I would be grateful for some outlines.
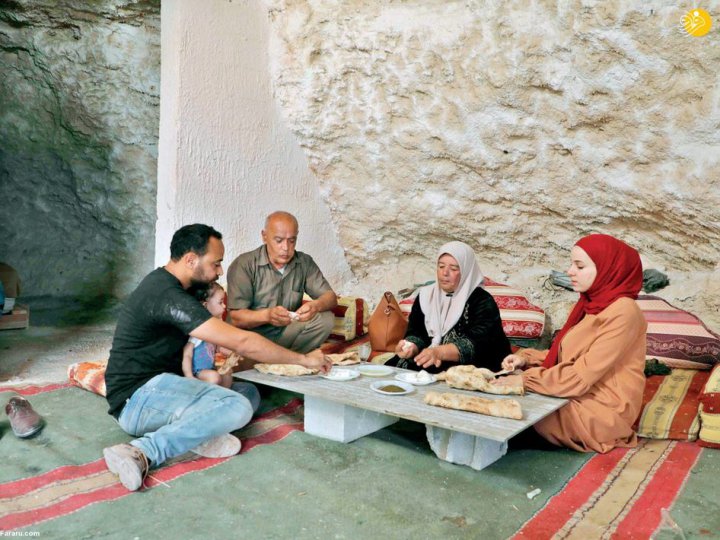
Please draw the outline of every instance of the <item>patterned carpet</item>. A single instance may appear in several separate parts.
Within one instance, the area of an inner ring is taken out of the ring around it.
[[[345,446],[302,434],[302,400],[288,393],[266,395],[263,412],[238,433],[243,442],[242,456],[218,460],[185,455],[152,472],[141,494],[129,494],[99,459],[102,447],[129,440],[107,413],[104,399],[65,384],[40,387],[0,388],[1,400],[18,393],[27,396],[48,421],[40,435],[28,440],[15,439],[4,422],[4,434],[0,444],[7,460],[0,470],[0,531],[40,531],[43,536],[69,538],[101,536],[159,538],[180,534],[183,538],[207,537],[202,525],[210,504],[223,518],[213,522],[211,536],[225,537],[240,529],[254,531],[251,538],[511,538],[515,539],[668,538],[681,537],[671,516],[681,515],[685,529],[692,522],[697,537],[710,538],[719,533],[716,497],[708,496],[702,502],[708,513],[699,515],[696,506],[676,503],[702,456],[707,471],[718,465],[717,454],[691,443],[643,439],[636,449],[617,449],[605,455],[584,455],[564,450],[511,452],[498,463],[480,472],[438,461],[427,447],[421,424],[403,423]],[[697,499],[713,483],[711,474],[697,474],[687,499]],[[542,493],[531,501],[524,496],[532,486],[542,486]],[[275,519],[275,508],[282,508],[287,518]]]
[[[38,475],[0,484],[0,530],[13,530],[33,525],[78,511],[95,503],[117,499],[131,495],[106,468],[104,461],[100,459],[80,465],[71,465],[59,467]],[[273,409],[254,418],[244,429],[237,433],[242,442],[241,455],[256,447],[277,442],[294,431],[302,430],[303,422],[302,400],[294,398],[284,405]],[[171,461],[156,471],[152,471],[146,480],[145,490],[161,484],[166,485],[174,480],[190,473],[214,467],[232,458],[215,459],[203,458],[191,453]],[[68,384],[38,387],[34,386],[14,389],[0,388],[0,395],[5,391],[27,396],[67,388]]]
[[[589,538],[616,539],[633,538],[649,538],[660,526],[667,511],[672,505],[703,449],[693,443],[662,440],[641,439],[640,445],[632,449],[616,449],[607,454],[594,456],[568,483],[562,491],[556,495],[514,536],[513,540],[545,538],[583,540]]]

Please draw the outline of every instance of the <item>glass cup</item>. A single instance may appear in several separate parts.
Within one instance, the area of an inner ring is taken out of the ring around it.
[[[369,342],[365,342],[367,343],[364,343],[358,347],[358,353],[360,357],[360,358],[363,362],[367,362],[369,357],[371,353],[371,346]]]

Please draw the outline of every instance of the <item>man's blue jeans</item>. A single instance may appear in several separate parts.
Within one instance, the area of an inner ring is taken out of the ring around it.
[[[250,383],[235,383],[232,390],[198,380],[167,373],[156,376],[134,392],[124,407],[118,420],[122,429],[131,435],[141,437],[129,443],[143,451],[153,466],[157,466],[168,459],[185,453],[211,438],[240,429],[249,422],[260,401],[258,390]]]

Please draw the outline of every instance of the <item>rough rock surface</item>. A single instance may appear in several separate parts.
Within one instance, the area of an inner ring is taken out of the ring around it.
[[[95,2],[64,0],[22,0],[0,2],[0,180],[2,195],[0,258],[17,268],[24,282],[23,295],[79,295],[92,297],[103,293],[126,294],[152,265],[156,206],[156,174],[159,103],[160,46],[159,1],[106,0]]]
[[[275,95],[308,157],[327,200],[361,293],[400,288],[430,275],[436,248],[449,239],[465,240],[475,248],[488,275],[509,280],[531,292],[550,312],[553,319],[559,318],[569,302],[543,290],[541,281],[551,268],[565,268],[568,250],[577,238],[591,232],[611,233],[637,247],[652,267],[670,271],[673,284],[665,296],[700,313],[716,329],[720,329],[718,309],[720,224],[720,119],[716,37],[692,38],[680,29],[681,8],[642,2],[497,2],[426,0],[399,2],[329,2],[317,0],[266,0],[272,27],[271,55]]]

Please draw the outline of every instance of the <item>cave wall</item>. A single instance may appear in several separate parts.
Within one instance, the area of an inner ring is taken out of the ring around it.
[[[397,289],[432,276],[434,251],[444,242],[455,238],[472,244],[487,274],[525,288],[557,321],[563,318],[574,295],[547,291],[542,285],[549,270],[567,268],[569,249],[577,238],[594,231],[616,235],[640,250],[646,266],[666,271],[673,284],[661,294],[680,305],[694,310],[720,331],[720,50],[717,26],[704,38],[689,37],[679,25],[685,8],[663,2],[532,2],[416,0],[395,2],[300,0],[267,0],[271,26],[271,69],[274,94],[325,195],[359,290],[373,298],[384,288]],[[717,24],[720,17],[716,2],[707,8]]]
[[[312,253],[339,292],[362,294],[374,303],[383,289],[396,290],[431,277],[436,247],[450,239],[465,240],[475,248],[486,274],[524,288],[559,321],[574,296],[542,287],[549,270],[566,268],[569,249],[576,238],[593,231],[616,234],[641,250],[645,264],[670,274],[672,285],[659,294],[699,315],[720,330],[720,164],[719,55],[717,28],[703,38],[691,38],[679,28],[683,8],[659,2],[498,2],[422,0],[394,2],[279,0],[165,2],[162,7],[162,104],[160,100],[160,1],[105,0],[98,2],[0,1],[0,187],[2,194],[0,258],[19,269],[28,295],[125,295],[154,264],[164,264],[173,230],[194,220],[213,224],[226,235],[226,261],[257,245],[265,214],[280,207],[298,214],[301,226],[299,249]],[[717,2],[707,8],[718,21]]]
[[[105,294],[121,296],[133,289],[140,277],[152,267],[156,208],[156,186],[160,59],[160,0],[136,1],[121,0],[83,1],[18,0],[0,2],[0,190],[2,195],[0,259],[14,266],[23,278],[23,296],[71,296],[92,297]]]

